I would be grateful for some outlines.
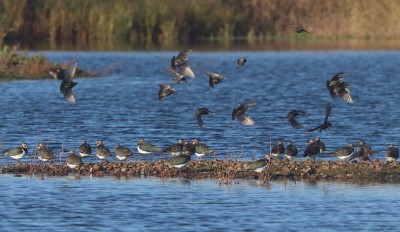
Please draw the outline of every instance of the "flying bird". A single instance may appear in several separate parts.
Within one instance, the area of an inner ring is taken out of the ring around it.
[[[187,57],[193,50],[191,49],[183,49],[176,57],[174,56],[172,57],[171,62],[171,68],[178,73],[188,77],[195,78],[195,75],[193,71],[189,65],[187,63],[191,60]]]
[[[328,120],[329,115],[331,114],[332,108],[332,104],[330,103],[329,102],[326,108],[324,122],[320,125],[312,129],[308,129],[306,132],[306,133],[310,133],[314,131],[319,129],[320,134],[322,130],[325,130],[332,126],[332,125]]]
[[[304,111],[298,110],[291,110],[287,115],[288,122],[290,122],[293,128],[298,129],[303,128],[303,125],[299,123],[299,122],[295,120],[295,117],[299,115],[308,115],[310,114]]]
[[[194,113],[197,120],[199,126],[204,129],[205,127],[205,125],[202,119],[202,115],[208,115],[206,114],[217,115],[208,109],[206,108],[200,108],[196,110],[195,113]]]
[[[296,33],[302,33],[303,32],[311,34],[310,32],[304,29],[301,25],[296,25],[298,26],[292,27],[294,28]]]
[[[77,64],[78,63],[74,62],[63,72],[62,82],[60,86],[60,92],[64,95],[64,99],[71,103],[75,103],[76,101],[74,94],[73,96],[72,88],[79,83],[75,82],[74,83],[74,78],[77,66]]]
[[[239,107],[235,108],[234,109],[232,113],[232,120],[233,120],[237,119],[240,123],[246,126],[250,126],[255,124],[256,122],[252,118],[245,114],[245,113],[249,108],[251,106],[256,105],[256,102],[252,101],[250,102],[245,102],[239,105]]]
[[[217,84],[220,83],[226,79],[227,79],[226,77],[216,73],[208,72],[207,73],[209,77],[209,85],[213,88],[215,87],[213,86]]]
[[[162,101],[167,97],[176,92],[176,89],[174,88],[170,88],[172,87],[168,84],[159,84],[160,89],[158,93],[158,98],[161,102]]]
[[[180,82],[184,82],[185,84],[190,86],[190,84],[185,76],[171,69],[169,71],[173,74],[175,74],[175,77],[170,79],[172,80],[172,81],[177,84],[180,84]]]
[[[237,68],[236,66],[237,69],[243,66],[244,66],[244,64],[248,61],[246,59],[242,57],[243,58],[239,58],[237,61]]]
[[[326,79],[326,86],[332,98],[334,98],[338,96],[348,103],[353,103],[353,101],[351,97],[350,84],[351,83],[345,82],[344,81],[344,72],[340,72],[336,74],[330,79]]]

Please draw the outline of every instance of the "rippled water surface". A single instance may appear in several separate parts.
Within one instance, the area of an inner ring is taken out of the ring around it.
[[[128,52],[124,53],[82,52],[41,52],[52,61],[58,62],[77,61],[79,67],[91,71],[99,71],[110,67],[112,71],[102,78],[75,78],[79,83],[74,89],[78,104],[68,104],[59,92],[60,80],[32,80],[4,82],[0,83],[1,98],[0,135],[3,149],[14,147],[23,141],[29,144],[29,151],[31,155],[37,142],[47,142],[56,153],[61,150],[76,150],[83,138],[94,146],[97,139],[102,139],[112,150],[115,142],[135,149],[137,139],[141,137],[160,147],[165,147],[176,142],[178,138],[190,139],[196,137],[217,151],[217,158],[222,159],[232,155],[245,159],[263,156],[269,147],[270,136],[273,144],[279,139],[293,140],[302,154],[308,139],[318,136],[326,143],[328,152],[352,142],[356,143],[363,138],[379,153],[374,157],[382,159],[388,143],[398,143],[400,124],[397,87],[400,83],[399,73],[400,53],[383,51],[379,52],[231,52],[192,52],[190,64],[198,77],[190,80],[191,86],[175,85],[178,91],[161,103],[157,98],[160,83],[172,83],[168,71],[170,59],[177,52]],[[354,104],[348,104],[340,99],[331,99],[324,82],[335,73],[341,71],[346,72],[345,81],[351,82]],[[239,122],[230,120],[232,109],[245,101],[256,101],[257,105],[250,108],[248,114],[257,121],[256,125],[249,127],[242,126]],[[334,126],[327,132],[306,134],[305,130],[316,126],[322,123],[327,102],[333,102],[334,108],[329,119]],[[286,116],[291,109],[306,110],[311,115],[297,118],[304,125],[304,129],[294,130],[287,121]],[[201,130],[194,117],[195,109],[206,106],[218,116],[204,116],[206,130]],[[208,86],[207,71],[219,73],[229,78],[212,89]],[[235,69],[238,57],[246,57],[248,61],[242,69]]]
[[[281,182],[273,182],[269,185],[261,185],[255,181],[241,181],[231,186],[220,185],[214,180],[189,181],[177,179],[137,178],[125,180],[119,180],[111,178],[92,178],[86,177],[78,180],[65,177],[42,180],[38,178],[14,177],[7,175],[0,175],[0,196],[2,200],[0,207],[0,231],[42,231],[46,229],[52,231],[197,231],[253,231],[264,229],[275,231],[372,231],[378,230],[389,231],[398,231],[398,209],[400,205],[398,199],[399,185],[381,184],[372,184],[366,185],[322,182],[313,184],[301,182],[289,182],[285,185]]]

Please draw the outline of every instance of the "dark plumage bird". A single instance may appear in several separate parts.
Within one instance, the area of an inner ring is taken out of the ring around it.
[[[92,148],[91,147],[86,141],[87,140],[82,140],[82,142],[79,148],[79,153],[82,157],[86,157],[90,156],[92,152]]]
[[[193,50],[191,49],[184,49],[175,57],[174,55],[171,60],[171,65],[172,69],[180,74],[193,78],[195,78],[195,75],[193,71],[189,65],[187,63],[191,60],[187,57]]]
[[[13,148],[4,152],[4,156],[7,156],[17,160],[18,162],[19,163],[20,163],[20,159],[24,157],[27,153],[28,152],[27,150],[28,144],[22,142],[21,146]]]
[[[308,129],[306,132],[306,133],[310,133],[314,131],[319,129],[320,134],[322,130],[325,130],[332,126],[332,125],[328,120],[329,115],[331,114],[332,108],[332,104],[328,103],[327,107],[326,108],[324,122],[320,125],[312,129]]]
[[[310,32],[305,29],[300,25],[296,25],[298,26],[292,27],[294,28],[296,33],[302,33],[303,32],[311,34]]]
[[[49,74],[54,78],[56,79],[63,80],[63,79],[65,75],[65,69],[63,68],[58,64],[53,68],[50,68],[49,70]]]
[[[183,153],[183,149],[184,143],[183,139],[178,139],[178,142],[175,144],[173,144],[168,147],[164,149],[163,148],[163,152],[171,154],[172,156],[176,156],[184,154]]]
[[[172,94],[176,92],[176,89],[174,88],[170,88],[172,87],[168,84],[159,84],[160,88],[159,92],[158,93],[158,98],[161,102],[162,101],[167,97]]]
[[[55,158],[56,158],[50,148],[46,147],[45,147],[43,143],[39,143],[38,145],[37,143],[37,155],[39,159],[40,160],[44,162],[50,161],[51,160]]]
[[[250,126],[255,124],[256,122],[252,118],[245,114],[245,113],[249,108],[251,106],[256,105],[256,102],[252,101],[253,102],[245,102],[239,105],[239,107],[235,108],[234,109],[232,113],[232,120],[233,120],[237,119],[240,123],[246,126]]]
[[[386,149],[386,154],[385,154],[388,161],[396,161],[399,157],[399,152],[398,148],[394,147],[394,144],[389,144],[387,151]]]
[[[208,114],[215,115],[215,113],[214,113],[208,109],[206,108],[200,108],[196,110],[194,114],[197,120],[199,126],[204,129],[205,127],[205,125],[202,119],[202,115],[206,115]]]
[[[319,138],[321,137],[316,137],[314,141],[315,145],[319,147],[320,153],[326,152],[324,151],[326,150],[325,143]]]
[[[71,169],[75,169],[75,168],[80,166],[83,163],[81,157],[77,155],[72,151],[69,151],[66,161],[67,166],[71,168]]]
[[[283,144],[283,141],[282,140],[278,140],[278,144],[274,145],[271,150],[271,155],[274,157],[281,158],[279,157],[282,157],[280,156],[285,154],[285,148]]]
[[[185,84],[190,86],[190,85],[186,77],[183,75],[173,70],[170,70],[171,73],[175,74],[175,77],[170,79],[172,80],[172,81],[177,84],[180,84],[180,82],[184,82]]]
[[[240,67],[244,66],[244,64],[248,61],[246,59],[242,57],[243,58],[239,58],[237,61],[237,65],[236,68],[240,68]]]
[[[320,150],[319,146],[315,144],[314,140],[310,139],[306,148],[304,152],[304,157],[311,160],[315,160],[317,156],[320,152]]]
[[[226,77],[216,73],[208,72],[207,73],[209,77],[209,84],[213,89],[215,85],[220,83],[226,79],[227,79]]]
[[[308,115],[310,114],[304,111],[298,110],[291,110],[287,115],[288,122],[290,122],[293,128],[298,129],[303,128],[303,125],[299,123],[299,122],[295,120],[295,117],[299,115]]]
[[[102,140],[98,140],[96,143],[96,156],[100,159],[105,159],[111,156],[111,153],[108,147],[104,145],[103,141]]]
[[[142,138],[141,138],[138,140],[137,149],[140,154],[149,154],[160,151],[162,149],[158,147],[157,147],[150,143],[146,141]]]
[[[329,154],[329,155],[334,156],[341,160],[347,160],[351,159],[354,154],[354,145],[351,143],[350,143],[346,146],[341,148],[336,151]]]
[[[128,147],[119,145],[120,144],[115,144],[114,149],[115,156],[121,161],[128,160],[126,159],[133,155],[133,153]]]
[[[187,165],[190,161],[191,160],[191,156],[187,154],[182,154],[172,157],[165,162],[167,165],[172,166],[175,168],[176,168],[180,169]]]
[[[194,144],[195,149],[195,153],[198,157],[202,157],[208,154],[215,153],[215,151],[211,149],[206,145],[202,143],[200,143],[200,139],[196,138],[195,137],[192,141],[193,146]]]
[[[195,154],[196,150],[195,151],[195,147],[190,141],[186,141],[184,144],[183,149],[183,154],[191,155]]]
[[[74,78],[77,66],[77,64],[78,63],[74,62],[66,69],[64,73],[64,77],[62,78],[62,82],[60,86],[60,92],[64,95],[64,99],[71,103],[75,103],[77,101],[76,100],[73,94],[72,89],[72,88],[79,83],[75,82],[74,83]]]
[[[291,160],[295,157],[297,156],[298,152],[297,146],[293,145],[292,141],[289,140],[285,149],[285,157],[289,159],[290,160]]]
[[[349,162],[350,161],[355,158],[356,158],[360,161],[370,161],[370,158],[368,158],[377,152],[373,150],[372,150],[371,146],[367,145],[364,141],[360,141],[359,144],[357,151],[353,156],[349,158]]]
[[[269,163],[270,157],[269,155],[266,155],[264,158],[253,161],[244,165],[244,169],[247,170],[251,170],[255,172],[259,173],[265,170],[266,170],[267,167]]]
[[[344,82],[344,72],[340,72],[336,74],[330,79],[326,80],[326,86],[332,98],[334,98],[338,96],[344,100],[349,103],[353,103],[353,101],[351,97],[351,93],[350,88],[349,90],[350,85],[348,82]]]

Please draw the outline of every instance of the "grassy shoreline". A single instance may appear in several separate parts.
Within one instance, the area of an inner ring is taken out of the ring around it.
[[[318,181],[333,181],[360,182],[400,183],[400,163],[377,160],[370,162],[316,161],[303,161],[273,160],[265,171],[260,174],[249,170],[245,170],[244,165],[251,161],[214,160],[192,161],[186,166],[181,171],[168,166],[163,159],[158,161],[145,161],[129,162],[125,163],[104,161],[99,163],[85,163],[75,170],[70,169],[66,164],[52,164],[24,163],[14,166],[5,166],[1,168],[1,174],[7,174],[48,177],[60,177],[75,174],[81,176],[93,176],[97,177],[112,176],[119,178],[128,178],[148,176],[152,176],[162,178],[170,178],[179,177],[187,179],[215,179],[222,184],[232,184],[235,180],[246,179],[257,179],[266,183],[270,180],[292,180],[297,181],[304,180],[313,182]]]

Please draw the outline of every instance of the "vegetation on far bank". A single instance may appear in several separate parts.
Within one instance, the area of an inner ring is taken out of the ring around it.
[[[217,40],[227,41],[237,39],[249,42],[289,39],[310,39],[315,40],[344,38],[382,40],[395,40],[400,38],[400,31],[392,28],[398,28],[400,21],[398,14],[400,10],[400,2],[396,0],[364,0],[360,1],[348,0],[248,0],[244,1],[230,0],[187,0],[178,2],[174,0],[84,0],[55,1],[51,0],[0,0],[0,42],[4,41],[10,44],[17,41],[27,44],[31,41],[45,41],[49,44],[58,44],[67,41],[83,45],[92,44],[99,41],[105,41],[111,43],[122,42],[146,44],[165,44],[169,43],[182,44],[189,44],[204,41],[211,42]],[[314,34],[300,37],[293,32],[293,26],[301,24]]]

